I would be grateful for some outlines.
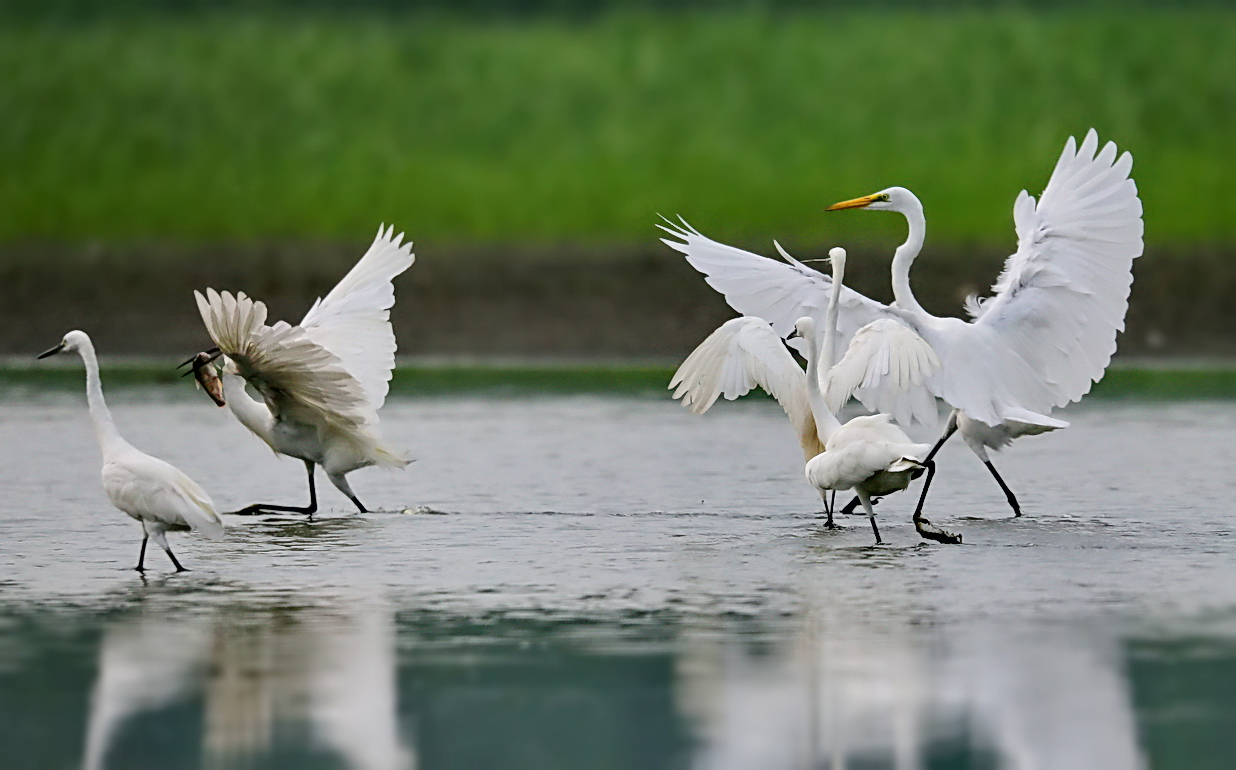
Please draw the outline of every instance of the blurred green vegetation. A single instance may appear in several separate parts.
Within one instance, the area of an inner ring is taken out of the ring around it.
[[[0,28],[0,241],[356,239],[382,221],[395,222],[420,241],[467,243],[648,241],[658,213],[683,215],[714,237],[802,242],[854,238],[897,240],[904,226],[896,217],[822,214],[825,204],[900,183],[924,198],[934,244],[1012,244],[1011,204],[1019,189],[1041,190],[1065,138],[1093,126],[1133,154],[1151,243],[1230,243],[1236,239],[1236,189],[1231,184],[1231,141],[1236,129],[1236,9],[1163,10],[1139,9],[1077,12],[1008,9],[923,12],[615,12],[583,20],[545,17],[493,21],[429,15],[302,15],[241,11],[192,15],[108,16],[71,24],[16,18]]]
[[[504,365],[402,364],[394,370],[390,393],[407,397],[479,395],[494,396],[520,396],[598,394],[670,398],[667,385],[676,367],[654,364],[531,364]],[[1182,400],[1227,400],[1236,398],[1236,370],[1230,366],[1201,364],[1175,367],[1134,364],[1115,364],[1094,387],[1090,398],[1167,401]],[[31,356],[30,361],[10,359],[0,363],[0,396],[53,391],[79,392],[85,379],[79,366],[36,363]],[[167,386],[161,392],[168,397],[197,397],[194,384],[170,361],[160,363],[104,360],[101,365],[103,378],[108,388]],[[763,397],[762,391],[755,390],[756,398]]]

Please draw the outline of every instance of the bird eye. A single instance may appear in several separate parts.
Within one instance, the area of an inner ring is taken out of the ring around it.
[[[890,200],[890,196],[887,192],[879,195],[877,199],[882,202],[887,202]]]

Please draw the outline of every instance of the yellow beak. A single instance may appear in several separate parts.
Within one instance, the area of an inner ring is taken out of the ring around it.
[[[826,210],[831,211],[865,207],[878,200],[878,194],[873,194],[836,203],[828,207]]]

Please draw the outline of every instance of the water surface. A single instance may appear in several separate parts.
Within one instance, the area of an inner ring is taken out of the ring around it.
[[[386,437],[418,459],[403,472],[359,471],[351,476],[354,491],[376,512],[360,516],[320,477],[320,517],[229,518],[224,540],[171,535],[173,549],[191,571],[177,576],[155,548],[145,580],[133,572],[141,530],[107,503],[98,482],[98,453],[80,394],[11,392],[0,401],[0,440],[9,448],[0,475],[0,731],[8,768],[556,768],[1042,768],[1231,767],[1236,723],[1236,568],[1229,438],[1236,427],[1236,404],[1199,402],[1156,405],[1095,402],[1065,412],[1071,429],[1021,441],[995,459],[1027,513],[1014,521],[988,473],[959,441],[944,449],[927,515],[966,538],[962,547],[922,543],[908,522],[913,497],[891,497],[877,508],[887,545],[875,548],[864,518],[847,519],[839,532],[823,529],[788,420],[771,401],[722,403],[702,419],[661,400],[594,397],[393,400],[382,412]],[[134,444],[177,464],[206,487],[222,510],[258,501],[303,503],[307,496],[301,464],[277,457],[198,393],[156,388],[120,390],[110,396],[120,429]]]

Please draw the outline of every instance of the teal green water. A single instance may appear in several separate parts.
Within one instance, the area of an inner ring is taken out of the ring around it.
[[[887,546],[874,547],[864,519],[825,531],[788,421],[771,401],[723,402],[701,419],[667,401],[593,395],[393,399],[382,412],[385,434],[419,459],[403,472],[357,471],[352,486],[375,513],[354,516],[343,497],[323,484],[320,517],[230,518],[222,541],[174,534],[171,544],[190,571],[177,576],[156,552],[145,580],[131,570],[141,534],[134,523],[109,507],[98,485],[98,458],[80,394],[56,391],[0,401],[0,438],[10,449],[0,476],[0,740],[7,768],[207,768],[1227,768],[1236,709],[1236,569],[1229,437],[1236,428],[1236,405],[1221,401],[1162,404],[1097,400],[1064,412],[1072,428],[1022,441],[994,459],[1027,510],[1022,520],[1008,520],[1002,493],[962,444],[946,445],[926,513],[966,538],[962,547],[920,543],[908,521],[912,498],[888,498],[877,508]],[[278,459],[203,398],[158,387],[114,390],[117,423],[132,442],[190,472],[227,511],[260,500],[300,503],[306,494],[300,468]]]

